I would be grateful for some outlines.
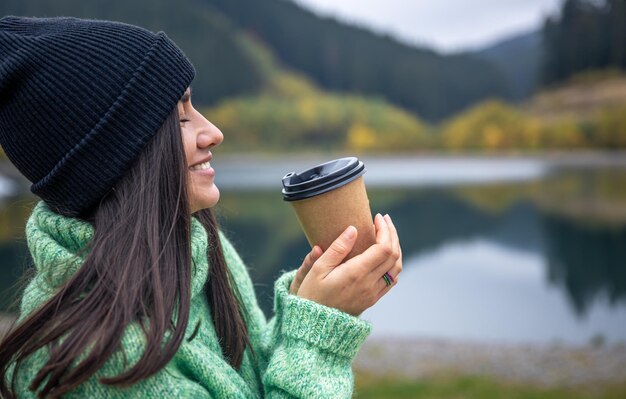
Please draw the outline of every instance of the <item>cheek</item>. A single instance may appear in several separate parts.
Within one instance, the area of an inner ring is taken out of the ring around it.
[[[188,183],[190,191],[190,194],[194,194],[196,189],[197,189],[198,184],[195,174],[190,171],[188,171]]]
[[[189,138],[189,134],[185,134],[185,128],[181,128],[181,132],[183,147],[185,155],[185,160],[188,165],[188,163],[190,158],[193,154],[194,150],[194,144]]]

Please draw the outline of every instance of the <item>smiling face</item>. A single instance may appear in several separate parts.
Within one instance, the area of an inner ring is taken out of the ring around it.
[[[178,104],[178,108],[182,138],[189,172],[188,186],[191,213],[194,213],[199,210],[212,207],[218,202],[220,194],[218,187],[214,183],[215,172],[211,165],[212,154],[210,150],[223,141],[223,135],[221,131],[193,107],[191,101],[191,89],[188,87]]]

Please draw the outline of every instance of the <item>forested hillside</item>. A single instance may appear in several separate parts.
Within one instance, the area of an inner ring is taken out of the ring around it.
[[[428,120],[439,120],[487,97],[509,97],[509,87],[499,69],[490,62],[470,54],[443,56],[430,50],[414,48],[400,43],[386,36],[381,36],[364,29],[347,25],[332,19],[321,18],[290,1],[284,0],[202,0],[229,17],[235,23],[274,49],[278,58],[283,62],[308,75],[323,88],[331,90],[383,96],[392,103],[407,109]]]
[[[350,151],[499,150],[533,150],[587,148],[626,148],[626,93],[624,89],[626,62],[626,23],[625,0],[566,0],[559,14],[548,18],[543,30],[508,39],[478,52],[444,56],[430,50],[411,47],[367,30],[316,15],[289,0],[134,0],[89,0],[5,0],[0,3],[0,15],[71,16],[116,20],[140,25],[154,31],[165,30],[196,65],[197,75],[193,83],[194,104],[229,136],[222,147],[225,151],[343,150]]]
[[[428,120],[439,120],[487,97],[508,97],[508,84],[497,67],[488,61],[468,54],[443,56],[430,50],[413,48],[386,37],[377,35],[369,31],[320,17],[287,0],[181,0],[176,2],[163,0],[103,1],[4,0],[0,4],[0,14],[43,16],[65,15],[118,20],[140,25],[152,30],[164,30],[185,50],[200,71],[194,85],[197,100],[207,105],[225,97],[257,91],[265,81],[263,66],[256,57],[259,43],[280,60],[282,67],[296,70],[307,75],[323,89],[365,95],[377,95]]]
[[[521,100],[529,97],[537,88],[541,64],[542,48],[542,36],[541,31],[533,31],[504,39],[475,53],[477,56],[482,57],[494,63],[501,71],[509,84],[511,99],[516,100]]]
[[[570,77],[583,71],[611,68],[626,69],[626,0],[565,0],[560,15],[548,19],[543,30],[543,39],[545,48],[542,72],[542,80],[544,85],[566,80]]]

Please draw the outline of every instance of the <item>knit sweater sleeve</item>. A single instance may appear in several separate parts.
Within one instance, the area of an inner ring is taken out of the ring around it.
[[[274,315],[268,322],[257,303],[252,283],[246,268],[230,242],[222,235],[222,242],[229,266],[236,278],[244,302],[248,310],[248,322],[254,347],[258,360],[257,364],[266,398],[352,398],[354,383],[352,363],[360,348],[372,329],[371,323],[341,311],[289,293],[289,288],[297,270],[283,273],[276,281],[274,287]]]

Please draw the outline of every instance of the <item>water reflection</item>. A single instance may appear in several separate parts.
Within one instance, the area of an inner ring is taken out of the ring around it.
[[[444,258],[452,243],[484,239],[494,245],[483,248],[481,253],[494,255],[503,251],[509,256],[499,258],[504,263],[501,270],[510,272],[516,270],[518,279],[531,273],[539,287],[550,293],[558,287],[562,304],[553,311],[574,319],[584,320],[596,305],[606,309],[620,305],[626,293],[626,260],[624,227],[596,225],[592,226],[541,210],[530,201],[521,201],[499,213],[487,211],[461,198],[449,189],[371,191],[372,209],[394,215],[407,259],[438,253]],[[254,199],[254,206],[259,212],[253,222],[248,224],[242,213],[248,202],[241,198],[226,197],[225,202],[234,204],[225,222],[260,285],[262,304],[266,311],[271,311],[271,283],[278,273],[275,265],[287,269],[296,267],[295,261],[307,251],[307,244],[295,225],[296,236],[277,227],[273,218],[286,219],[285,226],[291,226],[293,219],[289,208],[281,210],[271,193],[249,196]],[[489,259],[466,258],[466,270],[488,267]],[[530,290],[518,293],[530,302],[539,297]],[[537,306],[537,312],[548,318],[548,307]],[[435,271],[440,258],[433,258]],[[535,261],[519,262],[529,256]],[[502,323],[504,319],[496,317],[494,323]],[[603,296],[609,297],[609,301],[601,304]],[[550,315],[550,320],[559,320],[555,315]],[[415,266],[411,263],[407,263],[407,270]],[[511,269],[510,264],[517,264],[517,269]],[[481,296],[481,289],[474,294]],[[437,305],[429,302],[435,310]]]
[[[484,238],[478,238],[449,243],[433,252],[407,259],[402,284],[397,286],[374,307],[367,310],[362,316],[374,324],[374,334],[381,335],[444,337],[453,339],[527,343],[562,342],[584,344],[599,333],[609,342],[626,341],[626,307],[612,308],[602,301],[593,301],[588,304],[586,317],[580,319],[571,311],[566,299],[554,285],[547,284],[545,280],[546,269],[545,258],[539,254],[511,249]]]
[[[626,339],[626,200],[625,169],[616,168],[600,170],[551,168],[549,173],[541,167],[534,169],[522,164],[523,178],[496,183],[436,185],[425,187],[385,187],[374,184],[368,189],[373,211],[392,214],[399,231],[405,258],[405,271],[398,286],[378,306],[365,312],[377,324],[375,331],[510,340],[550,340],[555,338],[583,342],[593,334],[601,334],[610,339]],[[272,312],[273,283],[281,271],[297,268],[308,246],[291,208],[281,200],[279,190],[247,187],[246,191],[224,188],[218,211],[221,222],[250,269],[261,307],[269,316]],[[29,260],[24,240],[15,239],[23,234],[24,222],[33,203],[24,200],[18,205],[0,207],[0,265],[3,277],[0,281],[0,306],[5,309],[11,286]],[[279,175],[288,169],[270,171],[268,166],[267,174]],[[378,169],[369,162],[370,171]]]
[[[606,228],[595,226],[581,226],[574,222],[561,218],[549,215],[542,215],[542,227],[545,232],[545,256],[547,260],[547,279],[553,284],[557,285],[567,294],[571,304],[578,314],[584,315],[590,306],[598,299],[607,300],[611,305],[626,304],[626,226],[613,226]]]
[[[415,255],[437,250],[439,246],[454,241],[475,238],[485,238],[513,250],[523,250],[545,257],[546,278],[551,284],[558,285],[565,294],[574,312],[582,317],[595,299],[606,297],[610,305],[617,305],[626,299],[626,226],[586,224],[544,211],[527,202],[516,204],[502,213],[495,215],[481,210],[444,191],[432,191],[422,194],[415,194],[384,211],[400,217],[399,227],[405,252]]]

